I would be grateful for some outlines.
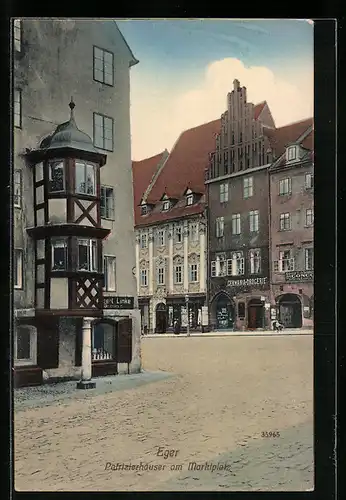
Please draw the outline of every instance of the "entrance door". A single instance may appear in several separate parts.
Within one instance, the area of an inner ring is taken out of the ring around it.
[[[263,328],[264,326],[264,307],[262,301],[259,299],[251,299],[248,304],[248,328],[251,329]]]
[[[285,328],[301,328],[302,324],[302,307],[301,302],[298,296],[294,294],[286,294],[278,298],[279,310],[279,322],[283,324]]]
[[[167,324],[167,320],[166,305],[163,303],[159,303],[156,308],[156,329],[155,329],[157,333],[164,333],[166,332]]]
[[[227,296],[222,296],[217,300],[216,311],[216,323],[217,329],[224,330],[228,329],[233,328],[233,309],[230,301]]]

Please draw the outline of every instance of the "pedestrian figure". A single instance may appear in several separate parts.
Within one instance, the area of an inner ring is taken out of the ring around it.
[[[283,330],[283,325],[276,320],[274,320],[273,325],[273,329],[278,332]]]
[[[178,334],[176,335],[180,334],[180,324],[179,320],[176,320],[174,323],[174,334]]]

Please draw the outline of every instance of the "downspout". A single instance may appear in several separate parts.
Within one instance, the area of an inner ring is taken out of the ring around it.
[[[271,331],[271,316],[272,300],[274,296],[272,289],[272,225],[271,202],[271,175],[270,170],[271,166],[269,166],[268,171],[268,204],[269,202],[268,211],[268,224],[269,228],[268,235],[268,241],[269,245],[268,252],[268,269],[269,291],[270,302],[269,315],[269,328]]]
[[[209,184],[206,184],[206,204],[205,213],[207,233],[206,244],[206,268],[207,266],[206,273],[206,304],[208,308],[208,320],[207,331],[211,331],[210,324],[210,302],[209,304],[210,296],[210,281],[209,277],[210,265],[210,245],[209,241],[210,237],[210,232],[209,209]]]

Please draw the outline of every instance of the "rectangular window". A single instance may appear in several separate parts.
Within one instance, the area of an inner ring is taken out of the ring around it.
[[[31,332],[30,328],[23,326],[18,326],[16,333],[16,360],[24,360],[28,361],[31,357]]]
[[[106,219],[114,220],[114,191],[112,187],[102,186],[100,191],[101,195],[100,208],[101,218]]]
[[[220,255],[216,255],[216,276],[218,277],[222,276],[226,276],[227,271],[226,267],[227,263],[226,262],[225,255],[223,254],[218,254]]]
[[[190,264],[189,269],[189,281],[192,282],[197,282],[198,280],[198,264]]]
[[[104,287],[106,291],[116,291],[116,257],[114,256],[104,256]]]
[[[307,173],[305,176],[305,189],[312,189],[314,185],[314,181],[313,174],[311,173]]]
[[[296,158],[296,147],[294,146],[290,147],[289,147],[287,151],[287,157],[288,161],[295,160]]]
[[[14,45],[14,49],[19,52],[21,51],[22,39],[22,21],[19,19],[15,19],[13,23],[13,35]]]
[[[283,213],[281,214],[280,215],[280,230],[282,231],[291,229],[291,220],[290,213]]]
[[[261,254],[259,249],[253,249],[255,250],[250,250],[249,255],[250,270],[250,274],[259,274],[261,271]]]
[[[64,163],[61,159],[56,161],[49,162],[49,191],[52,193],[57,192],[61,192],[65,191],[65,180]],[[77,165],[76,168],[77,170]]]
[[[22,204],[22,174],[21,170],[15,170],[14,173],[14,180],[13,178],[14,186],[14,198],[13,196],[14,207],[21,208]]]
[[[279,195],[284,195],[291,194],[291,178],[286,178],[279,181]]]
[[[141,215],[146,215],[148,213],[147,206],[148,205],[142,205],[141,208]]]
[[[80,161],[75,161],[75,189],[76,193],[89,195],[94,196],[96,195],[96,169],[95,165]]]
[[[306,212],[306,226],[313,226],[314,222],[314,214],[312,209],[307,209]]]
[[[219,238],[223,237],[224,235],[224,217],[217,217],[215,223],[216,221],[216,237]]]
[[[165,274],[165,269],[164,267],[160,267],[158,268],[157,281],[159,285],[163,285],[165,282],[165,277],[164,272]]]
[[[253,211],[250,211],[249,214],[249,224],[250,232],[258,232],[259,230],[259,211],[257,210]]]
[[[233,252],[232,255],[232,274],[233,276],[242,275],[244,274],[244,263],[243,252]]]
[[[97,81],[108,85],[113,86],[114,82],[114,57],[113,53],[103,49],[94,46],[93,51],[94,69],[94,73],[93,78]]]
[[[141,233],[140,236],[140,248],[143,249],[147,248],[148,244],[148,237],[147,233]]]
[[[52,253],[52,270],[67,270],[67,251],[68,247],[66,238],[54,238],[51,243]]]
[[[285,250],[279,252],[279,260],[275,262],[274,263],[274,272],[283,272],[294,271],[295,266],[294,263],[294,258],[291,258],[291,250]]]
[[[310,271],[312,271],[314,268],[314,249],[312,248],[306,248],[305,251],[305,270]]]
[[[89,239],[77,239],[78,253],[78,270],[85,271],[96,272],[98,271],[97,258],[97,241]]]
[[[223,203],[228,201],[229,187],[228,183],[222,183],[224,184],[220,184],[220,203]]]
[[[232,275],[232,259],[227,259],[227,274],[228,276]]]
[[[198,241],[198,224],[191,224],[190,226],[189,237],[191,242],[195,242]]]
[[[190,195],[187,195],[186,199],[186,203],[189,207],[189,205],[193,205],[194,198],[193,194],[189,194]]]
[[[19,249],[15,249],[14,252],[14,288],[17,289],[22,289],[23,287],[23,250]]]
[[[237,235],[241,233],[241,227],[240,214],[233,214],[232,217],[232,233],[233,235]]]
[[[181,284],[182,282],[182,275],[183,271],[182,270],[182,266],[180,265],[176,265],[175,268],[174,276],[175,280],[175,284]]]
[[[147,269],[142,269],[140,272],[140,285],[143,286],[147,286]]]
[[[248,198],[253,196],[253,177],[245,177],[243,181],[243,195],[244,199]]]
[[[170,201],[168,200],[166,200],[163,202],[162,211],[168,211],[170,208]]]
[[[14,104],[13,108],[14,120],[14,126],[18,128],[22,128],[22,91],[19,89],[15,89],[14,92]]]
[[[157,245],[160,246],[164,246],[165,244],[165,231],[163,230],[158,230],[157,235]]]
[[[94,113],[94,145],[98,148],[109,151],[113,151],[114,145],[114,122],[113,118],[109,117],[96,113]]]
[[[216,261],[211,261],[211,277],[215,277],[216,275]]]
[[[175,227],[175,239],[176,243],[181,243],[182,241],[182,227],[179,225]]]

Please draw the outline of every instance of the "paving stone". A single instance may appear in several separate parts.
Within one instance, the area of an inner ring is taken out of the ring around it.
[[[144,340],[142,358],[147,378],[133,375],[120,376],[110,385],[98,379],[96,388],[89,391],[74,391],[75,383],[59,387],[16,391],[14,424],[15,468],[15,488],[20,491],[212,491],[308,490],[313,487],[313,336],[286,336],[280,338],[267,336],[242,338],[235,336],[207,338],[162,339],[150,338]],[[166,465],[163,471],[131,471],[106,469],[106,463]],[[229,462],[231,471],[188,470],[188,462],[205,463]],[[169,447],[179,450],[178,457],[165,459],[156,455],[159,447]],[[280,431],[280,438],[262,438],[263,431]],[[155,378],[148,373],[164,370]],[[170,470],[180,464],[183,470]]]

